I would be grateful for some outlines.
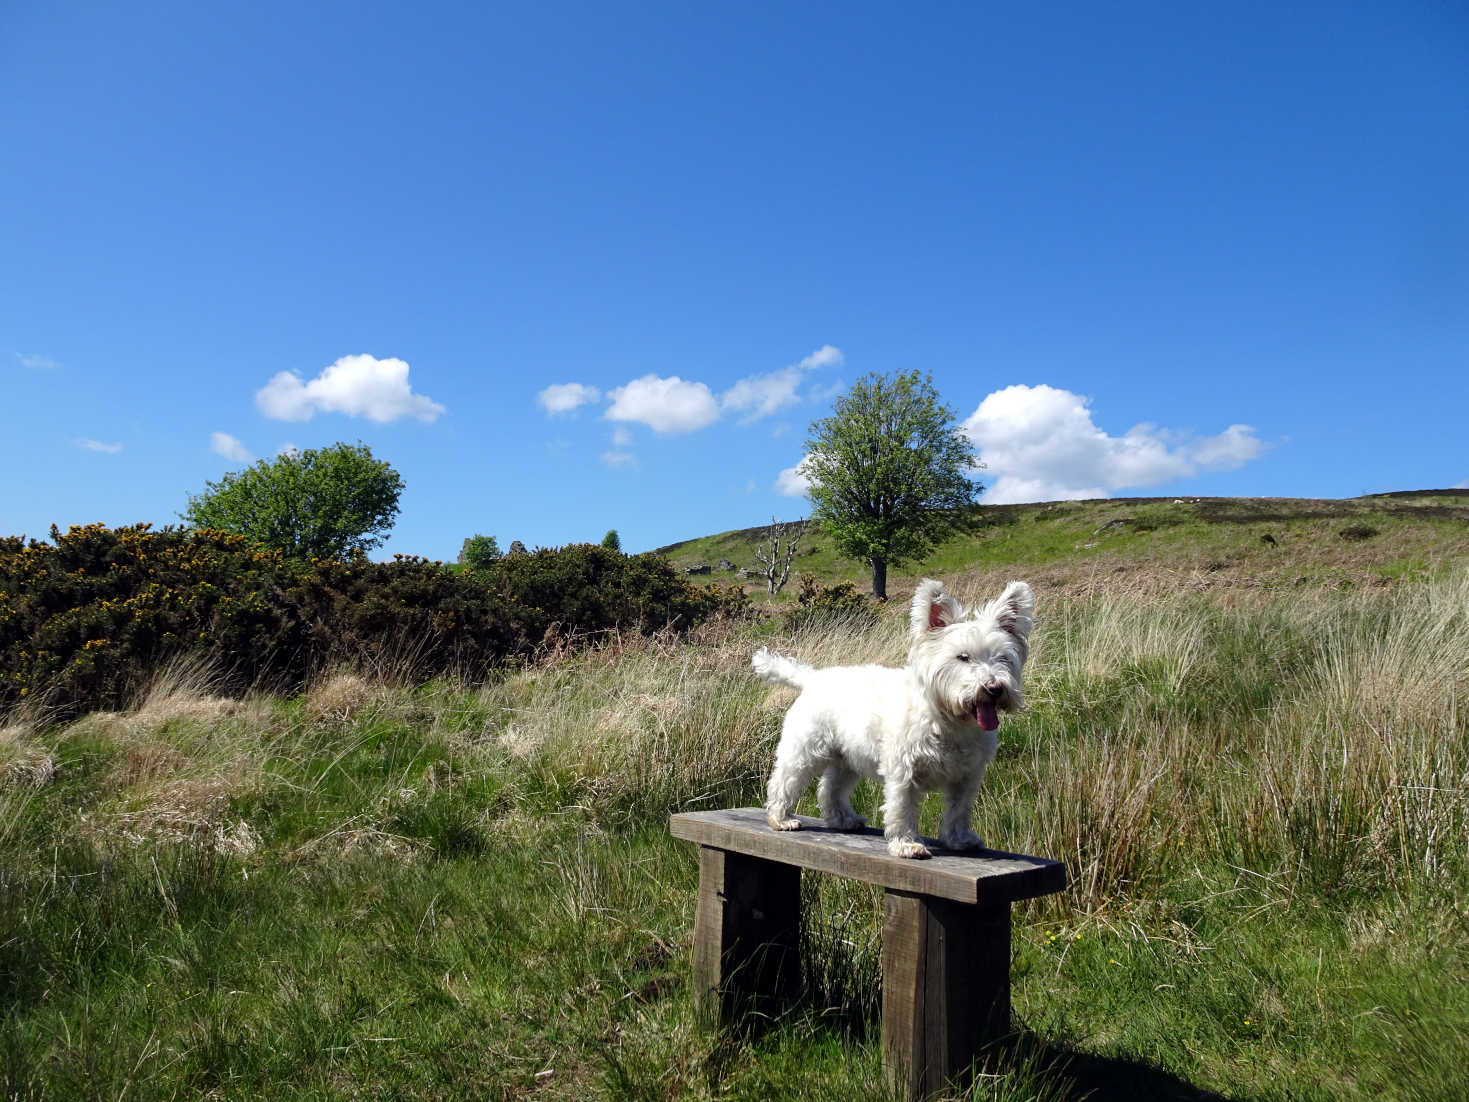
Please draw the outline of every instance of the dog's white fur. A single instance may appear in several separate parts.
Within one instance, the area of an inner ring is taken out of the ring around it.
[[[766,812],[773,829],[790,831],[801,827],[791,810],[811,779],[819,773],[818,804],[828,827],[855,831],[867,822],[851,808],[850,795],[861,776],[883,785],[883,821],[890,854],[911,858],[930,856],[918,835],[918,810],[923,792],[942,789],[945,805],[939,839],[946,848],[983,848],[984,842],[970,827],[971,807],[997,749],[998,713],[1023,706],[1021,675],[1033,622],[1034,596],[1026,582],[1011,581],[999,597],[967,613],[938,580],[925,579],[915,592],[911,608],[909,660],[903,670],[873,665],[818,669],[761,648],[751,661],[761,679],[802,690],[787,712],[768,787]]]

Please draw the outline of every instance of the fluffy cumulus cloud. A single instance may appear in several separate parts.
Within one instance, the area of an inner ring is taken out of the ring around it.
[[[245,462],[251,460],[251,454],[238,439],[229,434],[221,432],[212,432],[210,438],[210,447],[213,452],[232,461]]]
[[[601,392],[595,387],[579,383],[563,383],[548,386],[537,394],[537,401],[548,414],[554,415],[569,414],[581,406],[600,400]]]
[[[340,358],[314,378],[305,382],[294,372],[284,371],[277,374],[256,394],[256,403],[261,412],[275,420],[308,421],[318,412],[361,416],[378,423],[386,423],[409,417],[429,424],[445,412],[445,407],[426,396],[412,392],[409,380],[409,364],[395,357],[381,360],[369,355],[354,355]]]
[[[798,391],[808,372],[821,368],[839,366],[845,361],[842,353],[834,346],[824,345],[796,363],[776,371],[747,377],[738,382],[721,396],[721,405],[723,409],[741,414],[740,424],[748,424],[798,402]]]
[[[784,495],[794,497],[803,497],[808,494],[810,487],[810,480],[805,471],[805,457],[801,462],[794,466],[780,471],[775,483],[774,487],[777,492]]]
[[[1233,425],[1215,436],[1199,437],[1178,433],[1145,423],[1112,437],[1093,423],[1088,398],[1045,385],[1014,385],[988,395],[962,426],[974,443],[991,479],[983,501],[1000,503],[1104,497],[1123,488],[1146,488],[1207,472],[1234,469],[1262,455],[1266,447],[1248,425]]]
[[[688,433],[708,426],[719,419],[719,404],[706,384],[684,380],[677,376],[664,378],[649,373],[609,392],[611,403],[605,415],[609,420],[644,424],[658,432],[668,434]]]

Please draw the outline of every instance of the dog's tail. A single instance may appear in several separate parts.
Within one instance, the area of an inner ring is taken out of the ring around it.
[[[767,682],[775,684],[782,684],[799,689],[803,688],[809,675],[815,671],[813,667],[786,657],[762,647],[752,656],[752,666],[758,677]]]

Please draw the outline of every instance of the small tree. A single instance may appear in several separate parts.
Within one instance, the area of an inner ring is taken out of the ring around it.
[[[753,552],[758,561],[763,565],[770,595],[778,594],[789,578],[792,560],[805,529],[806,522],[779,523],[773,516],[771,523],[765,534],[763,544],[757,544]]]
[[[872,594],[885,601],[887,565],[920,557],[957,523],[956,510],[973,502],[980,487],[970,476],[977,467],[972,444],[955,423],[955,412],[941,401],[929,376],[914,371],[893,376],[867,375],[834,403],[832,415],[811,424],[803,470],[809,480],[814,520],[820,521],[841,553],[866,562],[872,567]]]
[[[460,558],[463,563],[473,569],[485,568],[503,556],[494,536],[477,534],[465,540]]]
[[[284,454],[225,475],[219,482],[206,482],[205,492],[191,496],[183,517],[191,526],[237,533],[298,560],[343,558],[379,547],[396,518],[403,480],[388,463],[374,459],[369,448],[359,442]]]
[[[601,542],[602,547],[615,551],[621,551],[620,537],[616,529],[611,529],[606,533]]]

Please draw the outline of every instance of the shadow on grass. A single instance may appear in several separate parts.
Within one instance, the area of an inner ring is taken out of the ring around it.
[[[1127,1102],[1144,1099],[1166,1102],[1224,1102],[1229,1097],[1200,1087],[1173,1073],[1143,1061],[1088,1053],[1067,1045],[1049,1041],[1023,1030],[986,1048],[984,1063],[989,1074],[1013,1073],[1024,1079],[1044,1081],[1049,1089],[1045,1096],[1060,1099],[1085,1099],[1089,1102]]]
[[[985,1047],[973,1071],[995,1087],[991,1095],[984,1086],[943,1094],[940,1098],[1026,1098],[1050,1102],[1133,1102],[1144,1099],[1165,1102],[1224,1102],[1249,1096],[1221,1094],[1198,1086],[1175,1073],[1142,1060],[1089,1053],[1062,1042],[1049,1040],[1022,1029]],[[881,1033],[880,998],[872,998],[871,987],[859,983],[842,992],[810,985],[784,997],[726,1006],[720,1045],[710,1055],[711,1078],[718,1082],[749,1050],[783,1029],[792,1028],[839,1036],[860,1045],[878,1044]]]

